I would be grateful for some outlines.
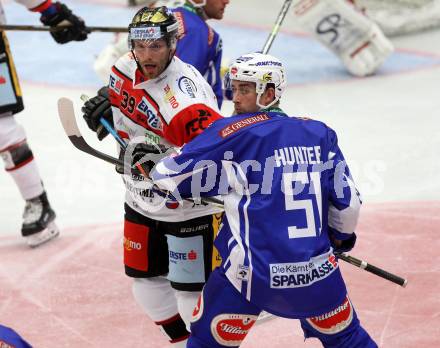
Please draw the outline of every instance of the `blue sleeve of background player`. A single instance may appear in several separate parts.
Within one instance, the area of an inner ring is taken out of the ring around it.
[[[176,54],[183,62],[193,65],[203,76],[206,71],[208,64],[208,53],[207,38],[203,32],[203,28],[200,28],[200,31],[196,32],[194,29],[184,35],[178,42],[177,47]]]
[[[6,347],[25,348],[32,348],[32,346],[23,339],[20,335],[10,328],[2,325],[0,325],[0,347],[4,347],[3,346],[4,343]]]
[[[211,86],[217,98],[219,108],[221,108],[223,97],[222,81],[220,73],[222,54],[222,41],[218,34],[204,23],[182,11],[180,16],[184,29],[184,33],[177,43],[176,55],[183,61],[194,66],[208,82]]]

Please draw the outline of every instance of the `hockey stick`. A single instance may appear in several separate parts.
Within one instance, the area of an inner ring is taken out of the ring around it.
[[[84,139],[81,134],[75,118],[73,103],[69,98],[60,98],[58,102],[58,108],[59,116],[65,131],[73,145],[81,151],[115,165],[124,165],[122,161],[109,155],[103,153],[91,147]],[[374,274],[385,279],[395,283],[405,288],[408,282],[406,279],[405,279],[372,265],[365,261],[356,258],[352,256],[341,253],[336,256],[344,261]],[[210,197],[202,197],[202,202],[208,202],[223,207],[223,201]],[[109,132],[113,133],[114,129],[110,126]]]
[[[0,31],[7,31],[5,30],[14,31],[48,31],[52,32],[61,31],[65,29],[71,27],[66,25],[53,27],[45,26],[23,25],[9,25],[3,24],[5,25],[0,25]],[[87,26],[85,29],[89,32],[99,32],[122,33],[127,33],[128,31],[127,27],[113,27],[91,26]]]
[[[343,253],[335,255],[339,258],[344,261],[362,269],[390,281],[403,287],[406,287],[408,280],[400,277],[384,270],[368,263],[368,262],[361,260],[349,255]]]
[[[269,51],[279,31],[287,13],[293,0],[286,0],[283,5],[272,30],[263,47],[262,52],[263,54],[267,54]]]
[[[123,166],[123,162],[120,160],[109,155],[103,153],[91,147],[85,140],[82,136],[78,126],[76,122],[74,111],[73,103],[70,99],[66,98],[60,98],[58,101],[58,114],[66,134],[73,145],[78,149],[93,156],[101,159],[107,162],[115,165],[119,165]]]
[[[66,134],[71,142],[77,149],[90,155],[101,159],[109,163],[116,165],[124,166],[124,164],[121,160],[101,152],[95,149],[88,144],[82,136],[76,121],[73,103],[69,98],[60,98],[58,101],[58,111],[60,119]],[[222,201],[213,197],[204,197],[199,200],[203,205],[212,204],[223,208],[224,204]],[[101,122],[112,135],[119,138],[118,142],[119,142],[121,146],[126,147],[124,140],[120,138],[112,127],[101,118]],[[161,194],[170,195],[170,193],[155,186],[154,190]],[[137,167],[146,178],[150,179],[140,164]],[[193,198],[185,198],[183,199],[193,203],[197,203]]]

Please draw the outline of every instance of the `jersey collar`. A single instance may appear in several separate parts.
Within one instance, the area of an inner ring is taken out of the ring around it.
[[[188,2],[185,2],[185,3],[182,7],[187,10],[197,15],[205,21],[208,19],[205,14],[204,10],[201,8],[196,8],[195,6]]]
[[[270,108],[265,108],[260,110],[260,112],[271,112],[280,114],[284,116],[288,116],[287,115],[281,108],[277,107],[268,107]]]

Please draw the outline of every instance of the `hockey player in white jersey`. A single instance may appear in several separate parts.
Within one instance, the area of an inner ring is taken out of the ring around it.
[[[22,234],[26,239],[29,246],[35,247],[57,236],[60,232],[54,222],[55,214],[50,205],[31,150],[26,139],[26,135],[22,126],[17,123],[14,114],[18,113],[24,109],[21,91],[5,32],[0,30],[0,76],[1,80],[0,85],[0,155],[4,161],[6,171],[10,173],[26,203],[23,217]],[[78,41],[86,40],[88,34],[82,19],[73,14],[67,6],[59,2],[53,3],[49,0],[15,0],[30,10],[41,14],[40,20],[45,25],[54,27],[60,24],[70,24],[71,27],[60,31],[50,33],[57,43],[63,44],[73,40]],[[5,23],[5,16],[0,2],[0,24]]]
[[[193,313],[190,338],[187,347],[194,348],[239,347],[262,310],[282,317],[300,319],[305,338],[316,337],[327,347],[352,348],[377,348],[376,344],[361,326],[344,283],[334,251],[348,251],[354,246],[356,239],[355,230],[361,202],[338,143],[336,133],[324,123],[308,119],[287,116],[278,105],[286,84],[283,64],[273,56],[256,53],[242,56],[231,65],[230,72],[235,109],[238,115],[216,121],[200,135],[182,148],[177,156],[163,158],[154,168],[151,176],[157,185],[173,193],[175,197],[198,197],[223,195],[225,210],[222,226],[215,243],[223,259],[222,265],[211,274]]]
[[[192,65],[202,74],[211,86],[217,98],[219,108],[221,107],[223,99],[222,79],[221,74],[222,48],[222,40],[219,35],[207,22],[209,19],[221,20],[230,1],[228,0],[202,0],[170,1],[149,1],[149,7],[155,6],[158,7],[161,2],[166,2],[170,4],[166,7],[172,7],[175,16],[179,23],[179,38],[177,45],[176,55],[183,61]],[[124,34],[119,36],[115,44],[107,46],[97,58],[94,65],[95,70],[102,79],[106,82],[112,66],[120,56],[128,52],[127,41],[127,36]]]
[[[128,43],[127,45],[128,37],[126,33],[119,33],[115,35],[113,42],[109,44],[100,52],[95,61],[93,67],[98,76],[104,83],[108,83],[108,77],[111,71],[112,66],[114,65],[119,58],[128,52]],[[182,0],[141,0],[130,4],[133,5],[143,5],[151,8],[163,6],[167,6],[168,8],[172,8],[180,6],[186,1]]]
[[[392,43],[385,36],[379,26],[353,6],[353,0],[293,0],[293,14],[296,21],[316,39],[338,56],[351,74],[361,77],[374,74],[378,69],[394,50]]]
[[[109,85],[100,90],[97,96],[89,100],[83,107],[84,117],[88,125],[101,139],[108,134],[100,125],[101,116],[113,124],[120,137],[130,144],[129,149],[121,153],[124,158],[139,157],[153,148],[160,147],[181,146],[200,134],[215,120],[221,118],[213,90],[197,69],[175,57],[178,23],[172,12],[165,7],[151,9],[144,7],[135,15],[129,27],[129,34],[131,51],[120,58],[112,68]],[[136,300],[149,317],[165,332],[173,345],[184,347],[189,334],[184,321],[189,325],[189,320],[201,290],[212,269],[218,262],[213,249],[213,240],[218,228],[220,208],[184,202],[180,203],[172,199],[162,197],[137,171],[131,172],[126,170],[122,176],[126,187],[124,237],[124,261],[126,274],[133,279],[133,293]]]

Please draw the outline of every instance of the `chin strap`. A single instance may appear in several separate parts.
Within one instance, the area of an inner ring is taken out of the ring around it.
[[[260,109],[259,111],[263,110],[264,109],[268,109],[272,107],[274,105],[279,101],[279,98],[275,97],[273,101],[270,103],[266,105],[264,105],[260,104],[260,100],[263,94],[264,94],[264,89],[262,92],[258,93],[257,94],[257,99],[256,103],[257,105]]]

